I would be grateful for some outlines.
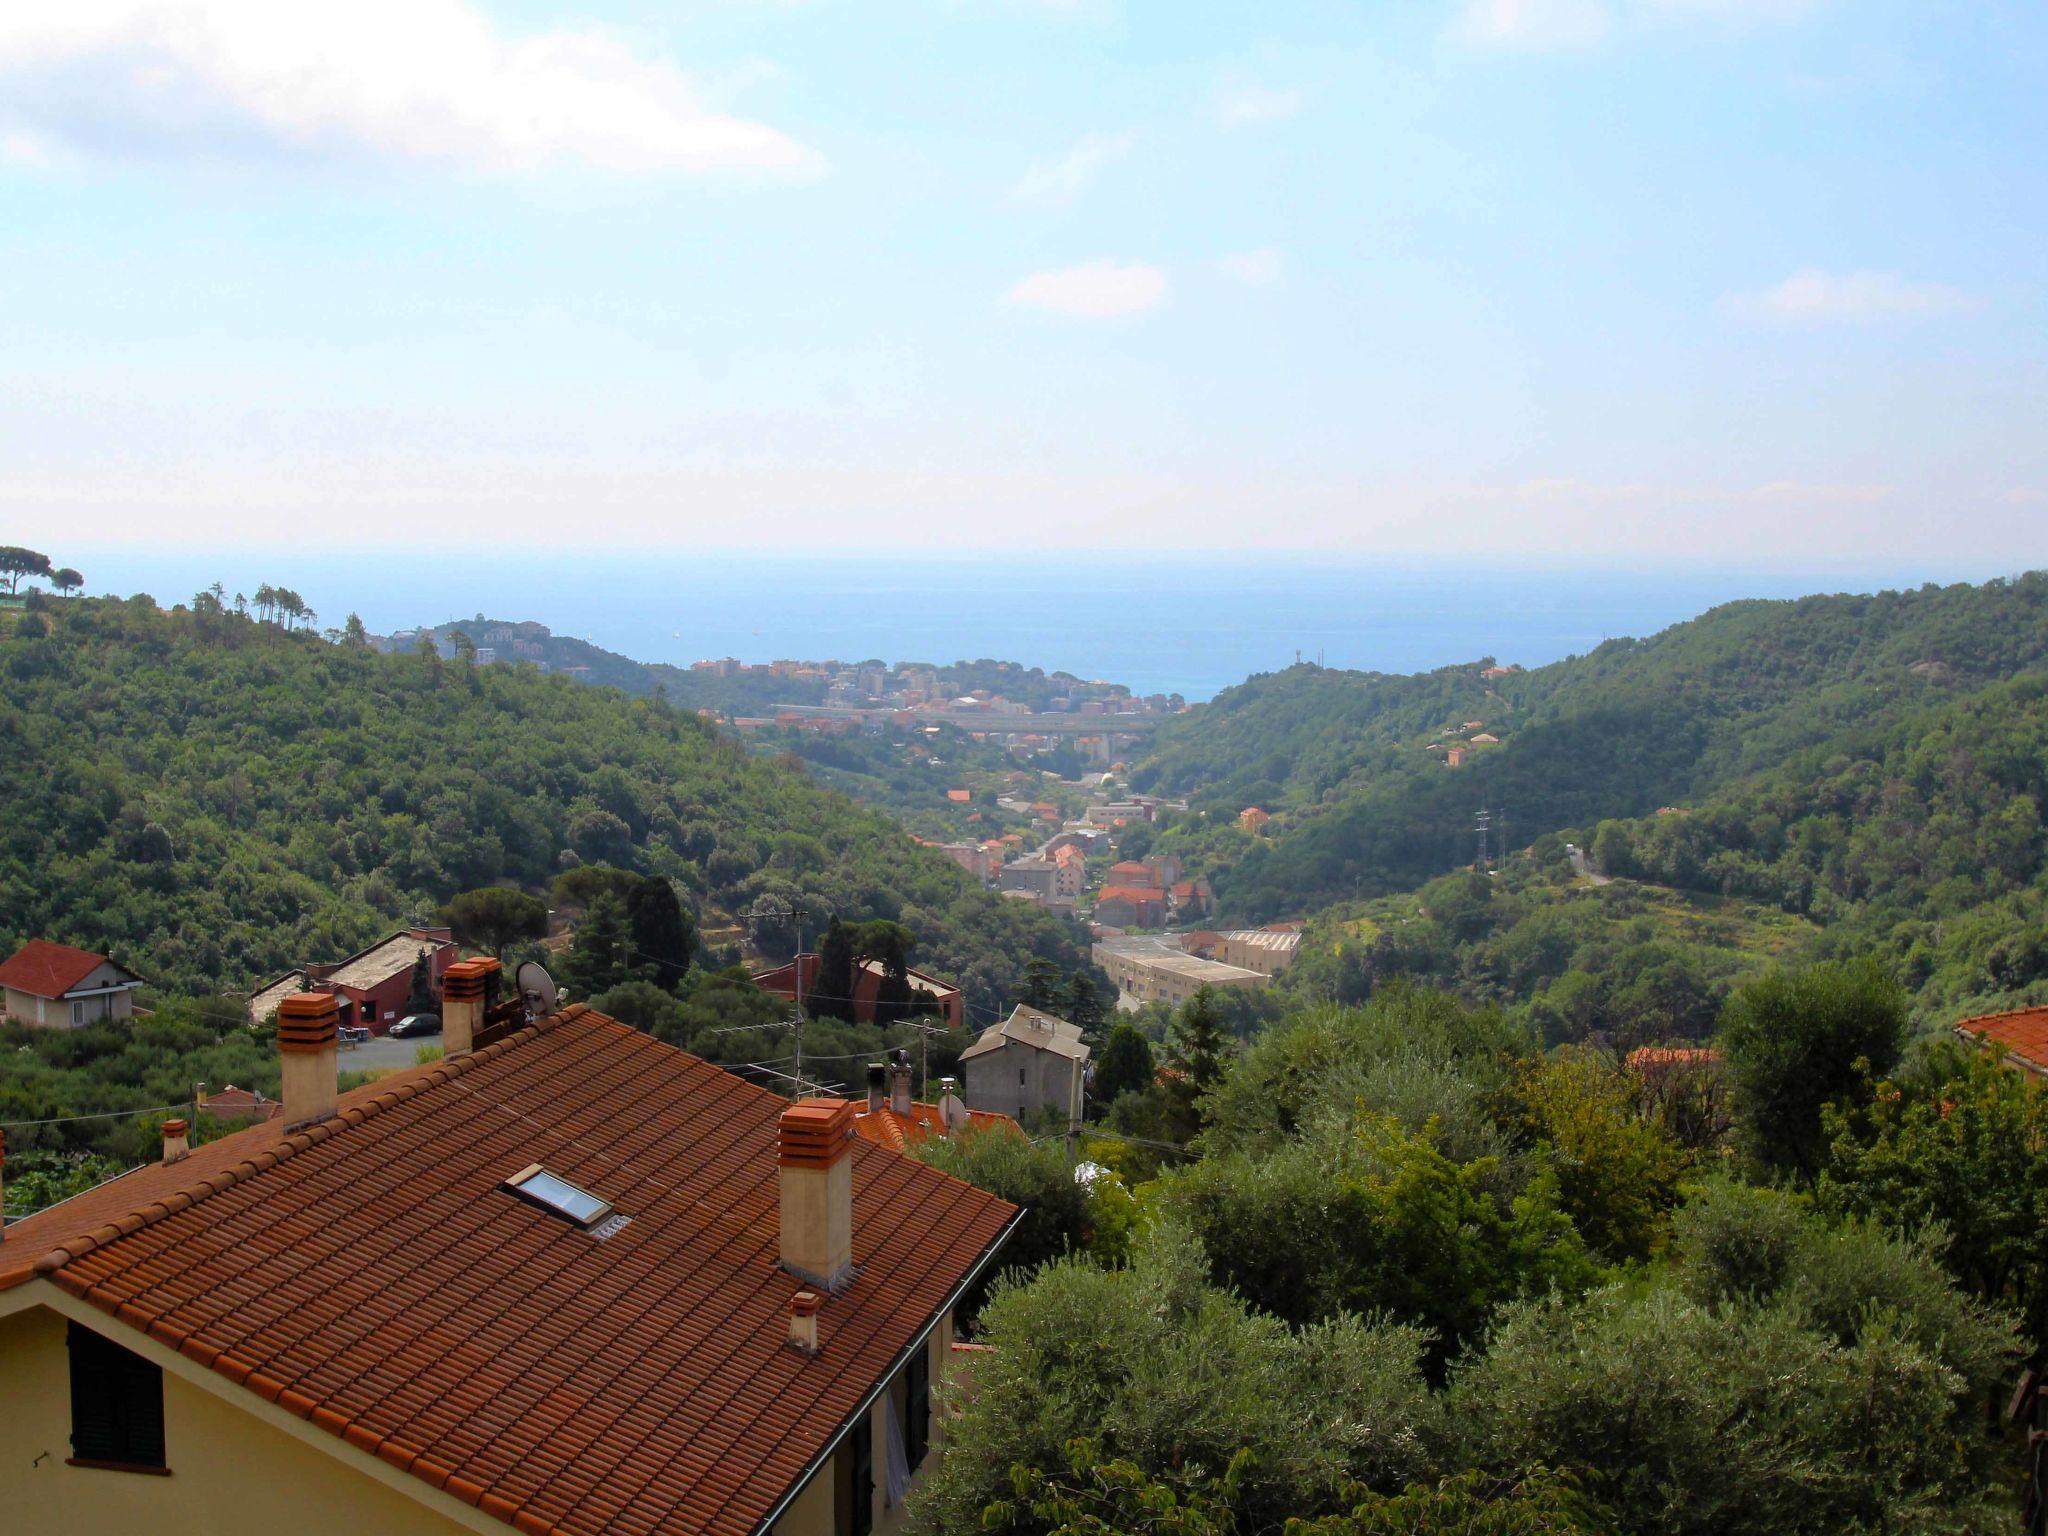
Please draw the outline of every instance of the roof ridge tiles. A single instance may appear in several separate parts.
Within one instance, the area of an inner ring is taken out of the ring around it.
[[[443,1061],[417,1076],[338,1112],[335,1116],[294,1131],[275,1146],[198,1179],[184,1187],[152,1198],[135,1210],[58,1245],[21,1269],[0,1272],[0,1289],[34,1275],[51,1276],[100,1247],[175,1215],[212,1195],[219,1194],[338,1134],[340,1129],[358,1127],[381,1112],[473,1070],[556,1025],[582,1016],[588,1005],[572,1004],[483,1048],[450,1061]]]

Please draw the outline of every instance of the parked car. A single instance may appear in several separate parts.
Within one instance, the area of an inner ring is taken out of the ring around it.
[[[404,1038],[439,1034],[442,1030],[441,1017],[433,1014],[414,1014],[402,1018],[392,1025],[387,1032],[389,1037]]]

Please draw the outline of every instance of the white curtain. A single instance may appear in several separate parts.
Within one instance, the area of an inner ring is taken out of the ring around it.
[[[900,1507],[905,1497],[910,1476],[901,1424],[892,1393],[884,1392],[883,1397],[885,1408],[885,1474],[886,1508]]]

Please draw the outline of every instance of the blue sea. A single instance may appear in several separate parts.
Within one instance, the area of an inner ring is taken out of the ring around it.
[[[1925,580],[1981,579],[2001,572],[1549,569],[1508,565],[1119,552],[1019,559],[1005,554],[895,557],[615,551],[562,553],[472,546],[456,549],[353,550],[67,548],[65,560],[86,574],[88,592],[148,593],[168,605],[219,580],[231,596],[266,582],[295,589],[331,627],[355,610],[375,633],[473,616],[537,621],[639,660],[681,663],[729,654],[751,663],[782,658],[945,662],[989,656],[1123,683],[1141,693],[1180,693],[1191,701],[1301,658],[1335,666],[1406,673],[1484,657],[1530,667],[1589,650],[1611,636],[1646,636],[1728,600],[1916,585]]]

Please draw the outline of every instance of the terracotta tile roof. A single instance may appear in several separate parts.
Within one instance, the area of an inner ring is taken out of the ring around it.
[[[1008,1228],[1017,1208],[915,1161],[857,1141],[852,1148],[855,1280],[822,1306],[816,1357],[785,1348],[790,1299],[804,1284],[778,1267],[778,1097],[583,1007],[570,1007],[470,1056],[417,1068],[343,1096],[340,1116],[290,1135],[275,1121],[203,1145],[175,1165],[152,1164],[12,1226],[0,1244],[0,1288],[40,1275],[237,1383],[528,1533],[682,1532],[737,1536],[756,1530]],[[602,1241],[501,1188],[503,1180],[536,1162],[610,1201],[631,1223]]]
[[[944,1135],[945,1128],[936,1105],[914,1101],[909,1115],[901,1115],[886,1104],[875,1110],[859,1110],[854,1123],[857,1134],[871,1143],[902,1153],[935,1135]],[[976,1130],[1003,1128],[1022,1134],[1021,1128],[1013,1118],[996,1112],[969,1110],[969,1125]]]
[[[1997,1046],[2018,1063],[2037,1073],[2048,1073],[2048,1005],[1973,1017],[1958,1022],[1954,1027],[1957,1032]]]
[[[48,999],[61,998],[100,965],[109,963],[108,957],[40,939],[32,939],[0,966],[0,987]]]
[[[222,1119],[274,1119],[283,1112],[282,1101],[267,1098],[256,1092],[230,1084],[220,1092],[208,1094],[200,1107],[206,1114]]]
[[[1626,1067],[1640,1073],[1654,1072],[1677,1067],[1707,1067],[1719,1065],[1723,1057],[1718,1049],[1710,1047],[1662,1047],[1640,1046],[1630,1051],[1625,1060]]]

